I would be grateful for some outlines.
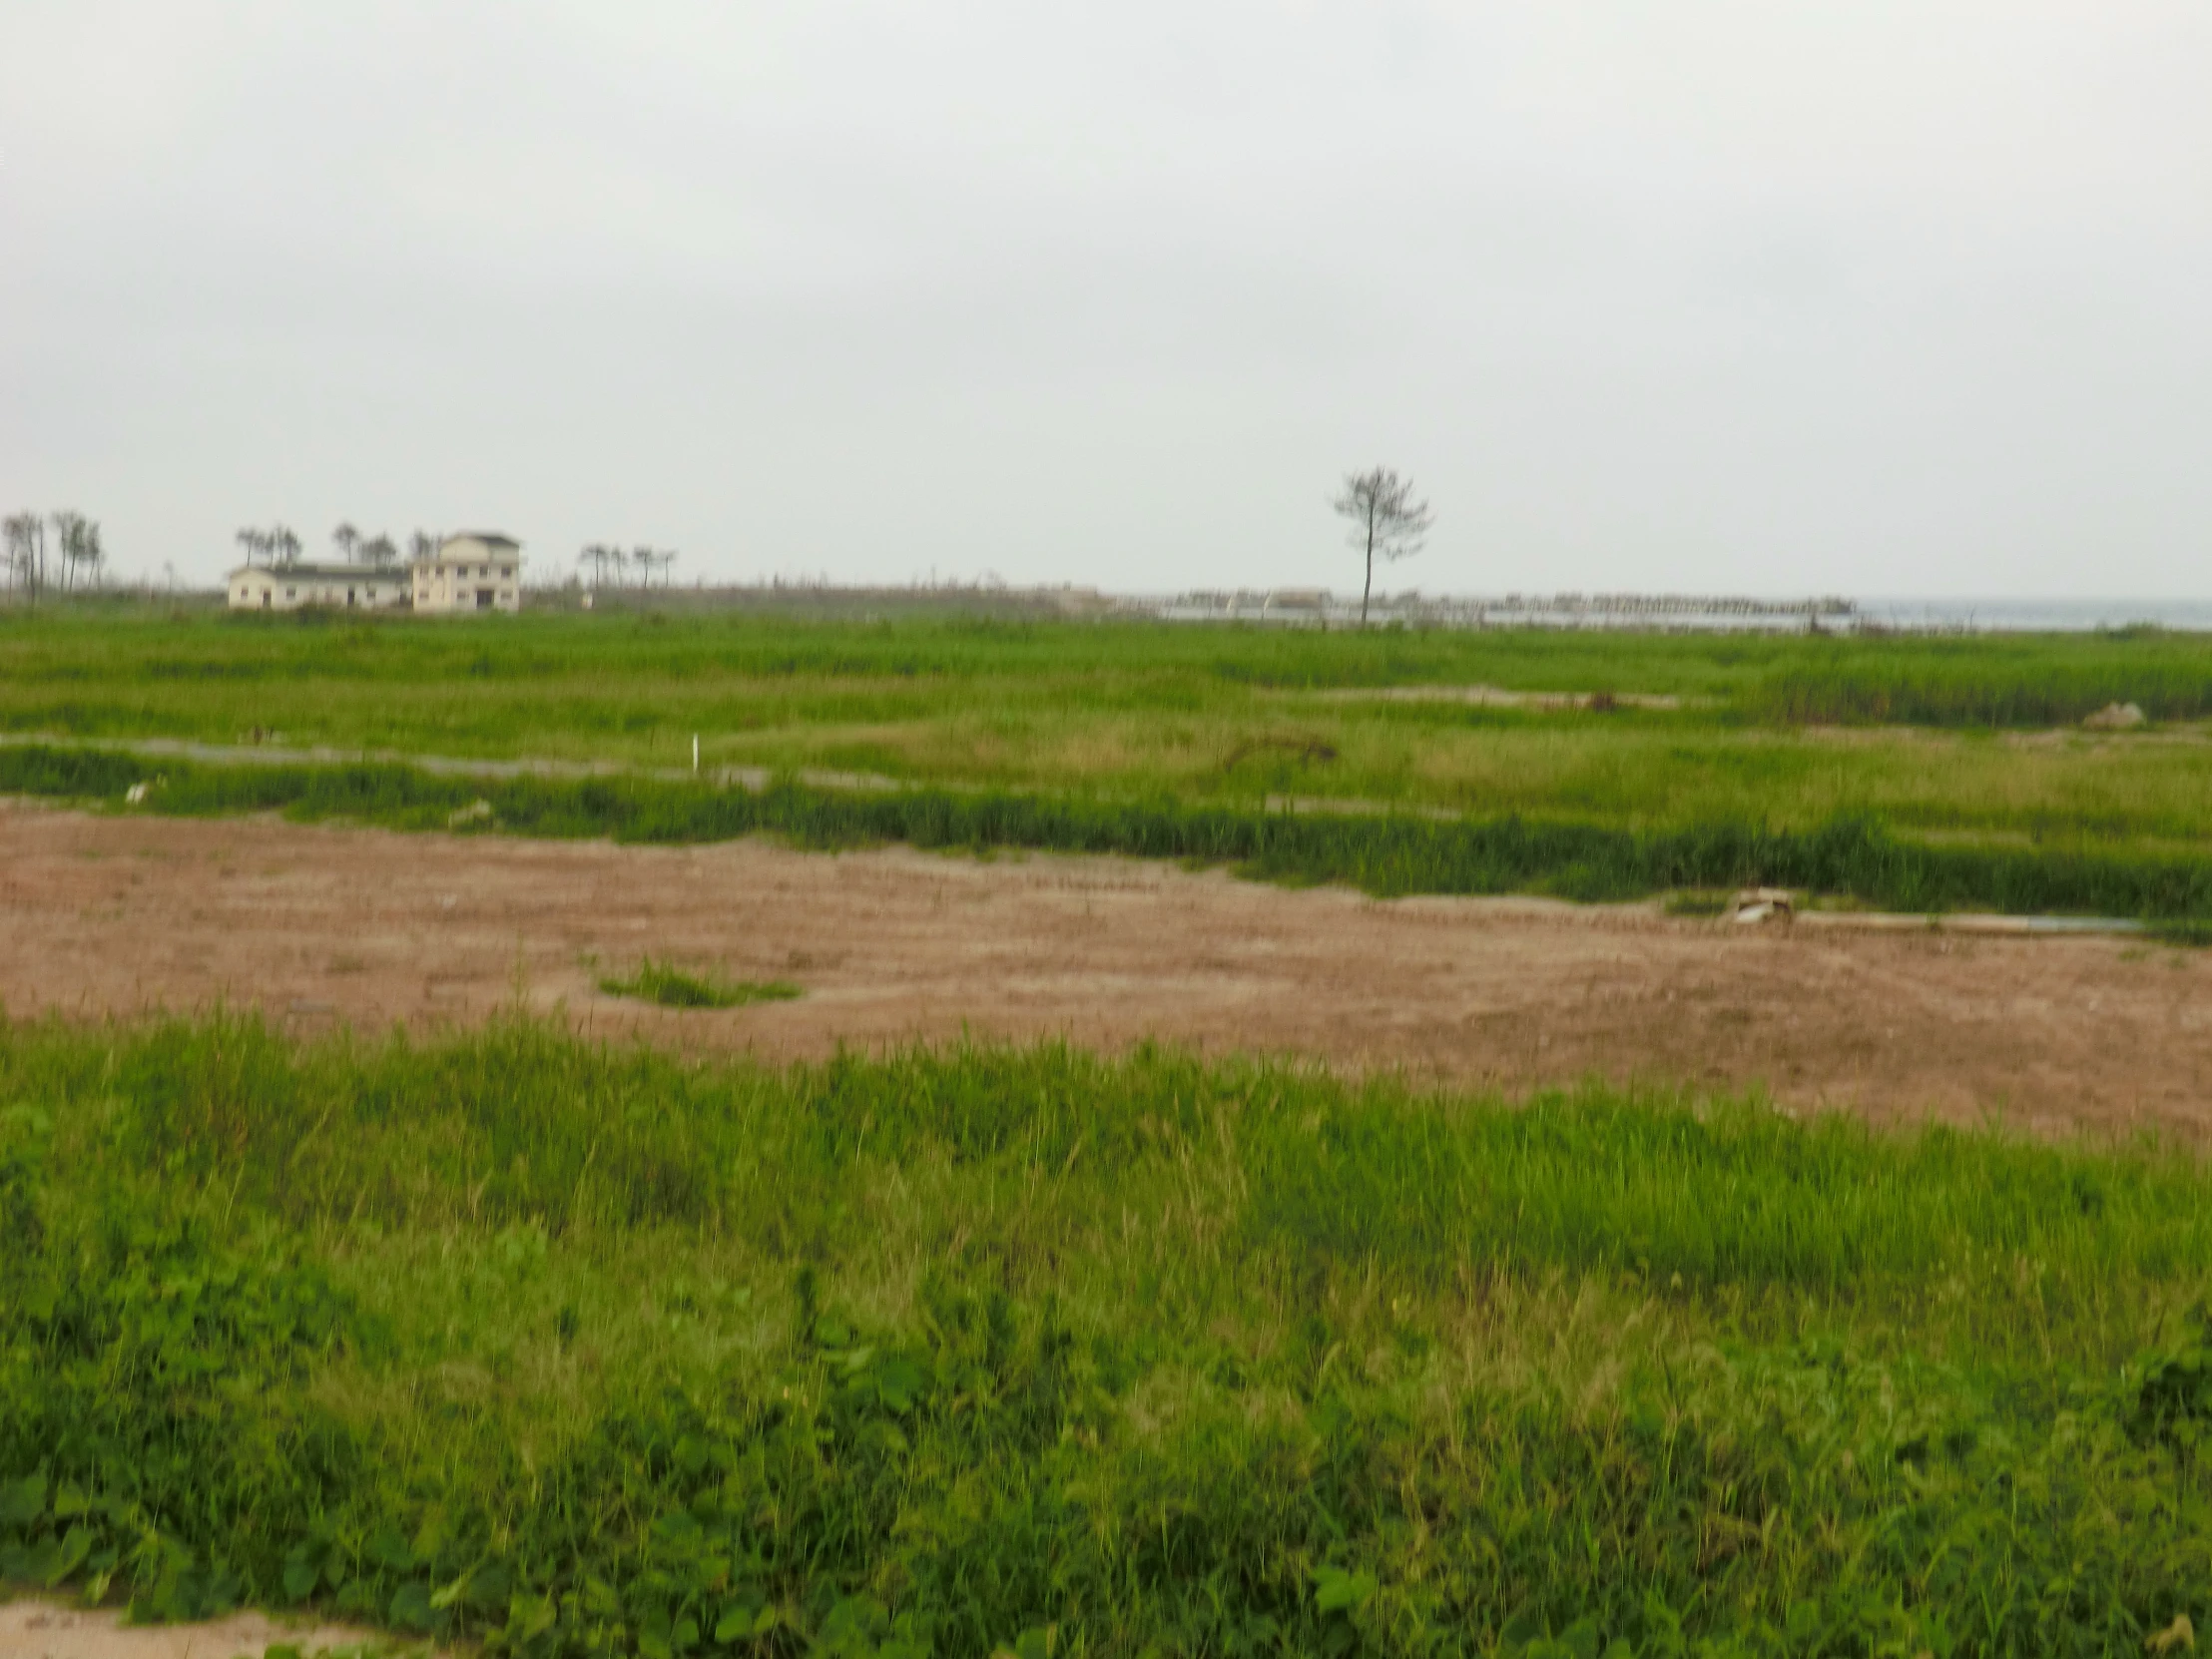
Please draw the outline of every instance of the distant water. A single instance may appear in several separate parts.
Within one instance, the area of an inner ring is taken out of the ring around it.
[[[1875,597],[1856,600],[1857,613],[1870,621],[1907,629],[1959,629],[2001,632],[2083,632],[2144,622],[2175,630],[2212,631],[2212,600],[2141,599],[1914,598]]]

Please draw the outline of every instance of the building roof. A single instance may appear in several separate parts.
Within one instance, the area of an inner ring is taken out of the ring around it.
[[[381,567],[359,564],[301,562],[287,565],[240,564],[227,572],[227,579],[253,573],[287,579],[308,578],[314,579],[401,583],[405,580],[404,568],[398,564]]]
[[[492,554],[518,553],[521,545],[516,539],[497,532],[479,531],[464,531],[442,537],[435,551],[427,555],[411,558],[408,563],[417,568],[432,567],[445,558],[453,557],[458,543],[471,542],[479,544]]]

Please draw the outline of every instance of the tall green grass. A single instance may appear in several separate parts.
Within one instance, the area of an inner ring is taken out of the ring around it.
[[[254,1602],[302,1606],[525,1654],[2110,1654],[2208,1609],[2212,1483],[2200,1451],[2212,1404],[2202,1301],[2212,1260],[2212,1178],[2191,1154],[1784,1120],[1755,1103],[1588,1091],[1506,1102],[1147,1050],[1110,1060],[1056,1047],[920,1051],[782,1069],[593,1046],[519,1018],[465,1036],[291,1043],[249,1017],[124,1026],[0,1025],[0,1573],[128,1597],[148,1617]]]
[[[1325,632],[1252,627],[917,617],[877,623],[651,611],[623,616],[530,615],[485,626],[323,614],[192,616],[0,612],[0,729],[35,730],[59,719],[80,736],[161,730],[221,740],[275,712],[258,690],[319,683],[328,695],[292,712],[315,741],[360,743],[390,733],[392,715],[434,727],[438,689],[470,687],[470,705],[447,711],[460,731],[488,710],[516,736],[532,721],[524,690],[568,709],[578,688],[598,697],[612,731],[633,724],[682,724],[716,686],[817,690],[830,698],[882,694],[881,709],[910,708],[915,688],[1026,689],[1129,707],[1186,708],[1208,685],[1279,692],[1481,684],[1532,692],[1634,691],[1708,700],[1771,719],[1884,720],[1946,725],[2065,724],[2111,701],[2135,701],[2158,719],[2212,715],[2212,638],[2149,628],[2074,635],[1833,637],[1533,630]]]
[[[1807,833],[1736,822],[1646,832],[1570,823],[1264,812],[1229,808],[925,790],[873,792],[778,785],[761,793],[641,779],[491,781],[442,777],[402,766],[278,767],[154,763],[116,752],[24,746],[0,750],[0,792],[113,801],[136,783],[149,784],[148,809],[177,815],[282,810],[301,820],[339,819],[411,830],[447,830],[461,809],[490,809],[465,821],[468,831],[690,843],[772,832],[824,849],[895,840],[932,848],[1020,847],[1227,863],[1263,880],[1348,883],[1378,894],[1540,892],[1581,900],[1622,900],[1678,888],[1777,883],[1909,911],[1980,908],[2011,913],[2068,912],[2177,921],[2212,916],[2212,860],[2187,856],[1935,845],[1898,839],[1867,819],[1841,819]]]
[[[1772,722],[2042,728],[2071,725],[2112,703],[2134,703],[2154,720],[2200,720],[2212,715],[2212,646],[2197,636],[2167,634],[2155,629],[2101,634],[2062,642],[2038,638],[1860,642],[1779,662],[1764,671],[1741,699],[1745,710]]]
[[[1286,795],[1666,830],[1748,818],[1806,830],[1840,814],[1875,815],[1907,831],[2052,841],[2185,845],[2212,843],[2212,746],[2166,734],[2032,741],[1987,735],[1999,726],[2067,726],[2108,701],[2137,702],[2157,720],[2197,718],[2212,692],[2212,646],[2194,636],[1871,640],[1518,632],[1335,634],[1242,628],[912,619],[876,625],[739,616],[523,616],[491,624],[242,617],[170,621],[0,614],[0,732],[61,738],[271,741],[362,752],[688,768],[696,734],[705,765],[847,771],[968,789],[1174,799],[1247,808]],[[1550,711],[1377,695],[1476,686],[1531,692],[1644,692],[1685,698],[1679,710]]]

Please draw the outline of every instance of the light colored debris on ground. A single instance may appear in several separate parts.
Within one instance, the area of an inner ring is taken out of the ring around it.
[[[1795,900],[1787,889],[1771,887],[1754,887],[1739,891],[1729,903],[1728,918],[1739,924],[1758,924],[1770,922],[1790,923],[1795,917]]]

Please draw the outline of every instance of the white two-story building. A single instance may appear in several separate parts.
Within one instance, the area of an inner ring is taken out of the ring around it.
[[[411,602],[416,612],[433,613],[469,612],[517,612],[520,605],[520,543],[496,532],[466,532],[446,537],[431,556],[413,561],[411,569]]]

